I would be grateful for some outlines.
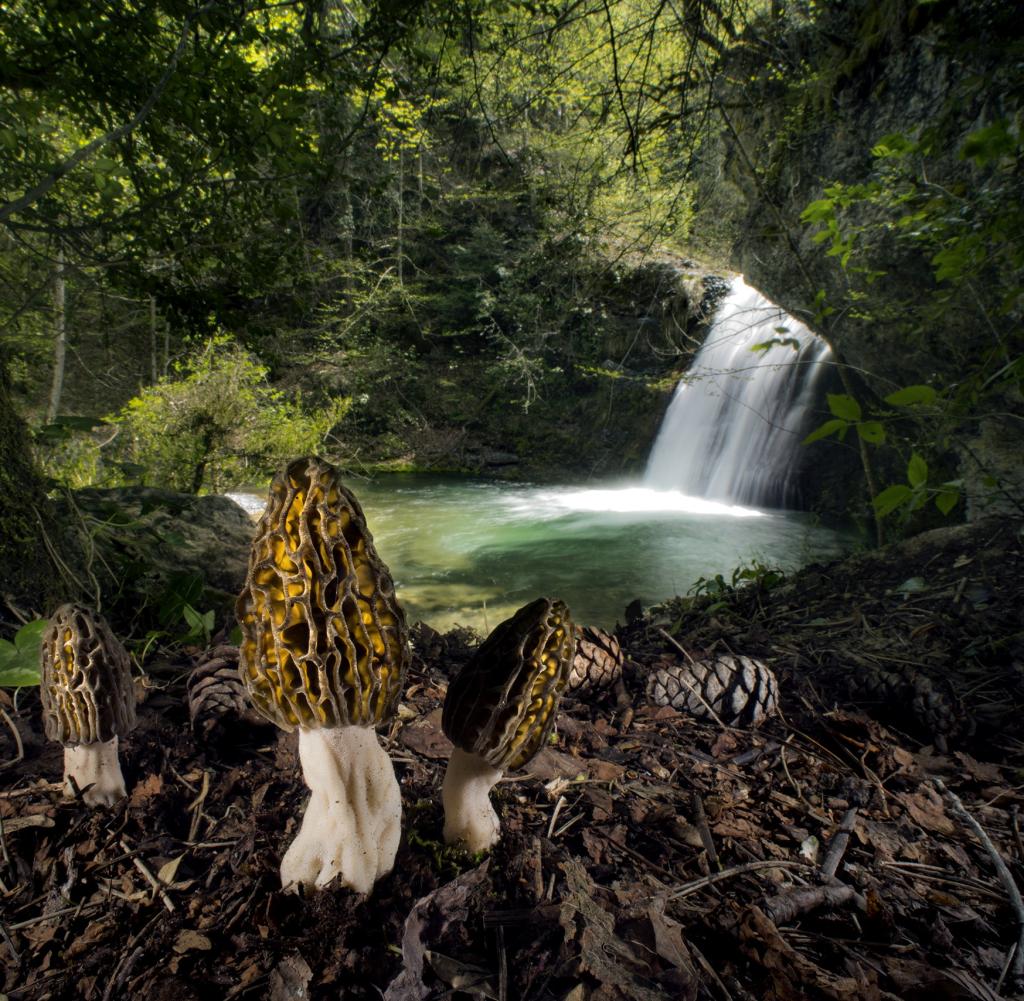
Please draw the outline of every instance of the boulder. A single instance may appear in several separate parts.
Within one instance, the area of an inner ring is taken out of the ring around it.
[[[251,517],[237,503],[223,496],[198,496],[150,487],[127,487],[107,489],[88,488],[63,495],[56,499],[56,518],[67,532],[81,536],[86,557],[83,565],[74,568],[89,601],[98,587],[103,613],[120,634],[141,634],[154,629],[173,632],[183,631],[182,609],[187,603],[200,612],[215,610],[218,624],[232,625],[231,605],[244,583],[253,528]]]

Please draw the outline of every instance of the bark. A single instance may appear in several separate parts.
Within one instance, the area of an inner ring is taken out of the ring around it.
[[[61,401],[65,369],[66,345],[66,305],[63,249],[58,254],[54,272],[53,291],[54,345],[54,365],[50,396],[47,414],[47,423],[53,423],[58,415]]]

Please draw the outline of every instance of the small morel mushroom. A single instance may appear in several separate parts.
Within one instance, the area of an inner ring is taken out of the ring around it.
[[[376,552],[358,501],[341,483],[336,468],[314,457],[295,460],[272,481],[267,507],[259,523],[251,551],[247,583],[235,606],[242,631],[238,671],[258,712],[287,731],[299,728],[299,757],[311,797],[298,834],[281,862],[282,886],[322,887],[339,875],[343,885],[363,893],[392,868],[400,836],[401,797],[393,766],[372,728],[389,717],[401,692],[410,657],[404,614],[396,600],[392,578]]]
[[[575,651],[575,630],[565,603],[541,597],[518,611],[496,627],[449,686],[443,709],[442,728],[455,747],[446,770],[442,790],[445,817],[444,838],[447,843],[462,841],[471,852],[488,850],[499,838],[500,822],[488,794],[505,770],[521,767],[530,760],[545,741],[552,728],[557,705],[565,687]]]
[[[697,717],[711,719],[717,716],[720,721],[729,726],[756,726],[776,710],[778,701],[778,686],[774,673],[762,662],[751,657],[720,654],[709,658],[656,670],[648,678],[647,695],[657,705],[669,706]]]
[[[592,627],[576,627],[576,654],[569,674],[567,686],[569,691],[588,689],[598,690],[610,687],[622,676],[624,658],[618,639],[607,631]]]
[[[83,801],[90,806],[111,805],[127,794],[118,756],[118,738],[128,733],[136,723],[135,701],[128,654],[101,617],[82,605],[66,604],[56,610],[42,636],[40,692],[45,733],[49,739],[63,743],[65,795],[71,797],[81,792]]]

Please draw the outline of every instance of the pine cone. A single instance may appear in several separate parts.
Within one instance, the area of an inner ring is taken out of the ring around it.
[[[602,689],[609,687],[622,675],[624,657],[619,642],[615,636],[601,629],[590,627],[577,628],[577,643],[575,659],[571,668],[567,684],[567,690],[574,691],[585,688]]]
[[[239,675],[238,664],[238,648],[230,645],[219,645],[209,649],[203,653],[187,680],[187,688],[190,717],[193,729],[207,737],[225,714],[231,714],[248,719],[253,716],[245,690]]]
[[[763,662],[745,656],[717,655],[694,663],[680,664],[656,670],[648,679],[647,692],[649,699],[657,705],[666,705],[699,718],[713,718],[708,708],[727,726],[756,726],[777,709],[778,685],[775,676]]]
[[[909,667],[887,670],[877,667],[861,665],[861,669],[847,676],[845,680],[850,699],[859,706],[874,712],[904,728],[933,737],[947,738],[973,733],[973,722],[947,693],[939,689],[931,679],[921,672]]]

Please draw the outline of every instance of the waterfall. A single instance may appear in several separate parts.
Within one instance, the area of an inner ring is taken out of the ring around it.
[[[807,328],[737,277],[718,308],[707,338],[675,392],[651,452],[645,475],[645,486],[659,490],[675,490],[689,495],[744,504],[786,508],[797,500],[796,476],[802,439],[808,432],[811,412],[819,401],[821,380],[828,367],[820,363],[830,358],[830,348]],[[754,351],[753,346],[774,340],[768,350]]]

